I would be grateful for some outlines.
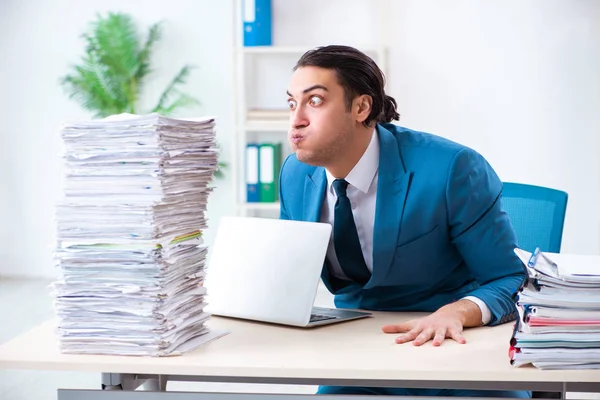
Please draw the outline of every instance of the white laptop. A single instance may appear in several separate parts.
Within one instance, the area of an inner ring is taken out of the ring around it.
[[[223,217],[219,225],[208,263],[205,285],[207,292],[207,311],[215,315],[253,320],[302,327],[312,327],[367,317],[371,313],[349,310],[313,307],[331,233],[331,224],[248,217]]]

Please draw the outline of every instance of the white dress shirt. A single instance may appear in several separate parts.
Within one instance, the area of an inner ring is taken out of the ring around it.
[[[347,195],[352,206],[352,211],[359,238],[364,259],[368,269],[372,274],[373,268],[373,236],[378,178],[379,155],[380,151],[378,133],[374,130],[371,141],[363,155],[354,167],[344,179],[349,183],[347,190]],[[326,194],[321,211],[320,221],[334,225],[334,208],[337,198],[332,182],[336,179],[330,172],[326,170],[327,182]],[[330,273],[339,279],[348,280],[341,268],[335,252],[332,233],[327,251],[327,256],[331,269]],[[482,323],[487,324],[491,318],[491,312],[485,303],[479,298],[472,296],[468,296],[464,299],[469,299],[479,306],[482,314]]]

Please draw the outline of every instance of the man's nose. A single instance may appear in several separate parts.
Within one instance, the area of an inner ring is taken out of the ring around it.
[[[303,128],[309,125],[309,123],[304,107],[299,106],[292,112],[291,119],[291,124],[293,129],[298,129]]]

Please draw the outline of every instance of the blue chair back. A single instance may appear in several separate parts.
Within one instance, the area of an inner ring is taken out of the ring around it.
[[[532,252],[538,247],[541,251],[559,253],[560,251],[568,197],[566,192],[554,189],[538,186],[508,182],[503,184],[502,207],[507,213],[517,237],[517,243],[520,248]]]

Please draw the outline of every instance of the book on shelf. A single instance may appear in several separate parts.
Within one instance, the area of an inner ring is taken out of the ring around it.
[[[248,143],[246,147],[246,169],[245,173],[246,179],[246,201],[249,203],[270,203],[279,201],[278,192],[278,183],[282,162],[282,143]]]
[[[243,42],[245,47],[260,46],[270,46],[272,43],[272,9],[271,0],[243,0]]]

